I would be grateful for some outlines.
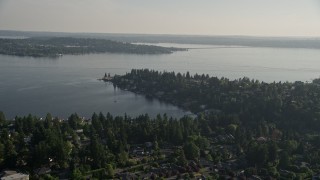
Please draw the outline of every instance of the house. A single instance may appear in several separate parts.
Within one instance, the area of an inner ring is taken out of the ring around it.
[[[27,174],[19,173],[15,171],[13,171],[7,170],[9,171],[5,171],[0,174],[1,180],[29,180],[29,175]]]
[[[250,178],[252,178],[252,180],[262,180],[262,178],[256,175],[254,175]]]
[[[145,147],[148,148],[152,148],[153,147],[153,143],[151,142],[145,142]]]
[[[89,146],[91,142],[91,140],[89,139],[84,139],[80,141],[80,146],[83,146],[81,147],[85,146]]]
[[[77,129],[76,132],[78,134],[82,134],[83,133],[83,129]]]
[[[255,140],[257,140],[257,142],[262,143],[264,143],[268,141],[268,139],[264,137],[259,137]]]
[[[313,174],[312,180],[320,180],[320,174],[315,174],[314,176]]]
[[[135,174],[126,172],[127,173],[124,173],[117,175],[120,179],[125,180],[127,180],[138,179],[138,178]]]
[[[144,149],[140,147],[137,147],[133,149],[132,153],[138,156],[143,156],[145,154]]]
[[[169,156],[174,153],[174,150],[172,149],[167,148],[169,149],[160,149],[160,153],[164,155],[165,157],[169,157]]]
[[[28,136],[24,138],[24,143],[29,144],[30,144],[31,140],[31,136]]]
[[[212,165],[213,163],[203,158],[200,158],[199,162],[202,167],[212,167]]]
[[[51,169],[50,168],[42,167],[44,168],[39,168],[34,170],[34,173],[37,175],[43,175],[51,173]]]

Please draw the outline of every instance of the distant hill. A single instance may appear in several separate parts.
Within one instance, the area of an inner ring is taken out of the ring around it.
[[[123,34],[101,33],[74,33],[52,32],[40,32],[18,31],[14,31],[0,30],[0,36],[31,37],[66,37],[87,38],[91,38],[106,39],[115,41],[128,42],[132,43],[134,42],[157,43],[169,43],[192,44],[221,45],[224,46],[238,46],[261,47],[286,48],[299,48],[316,49],[320,49],[320,37],[267,37],[245,36],[213,36],[179,35],[161,35],[139,34]]]

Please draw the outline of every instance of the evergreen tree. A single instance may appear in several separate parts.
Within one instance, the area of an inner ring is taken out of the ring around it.
[[[78,127],[80,122],[80,117],[75,113],[76,114],[72,114],[68,119],[68,122],[71,128],[75,130],[79,128]]]
[[[288,168],[286,167],[290,166],[290,159],[289,154],[285,151],[281,153],[280,156],[279,167],[284,168]]]
[[[0,166],[4,160],[5,152],[5,147],[0,141]]]
[[[125,166],[128,160],[128,153],[126,153],[126,152],[122,150],[118,155],[118,161],[121,166]]]
[[[187,160],[185,156],[184,150],[180,149],[178,151],[178,157],[177,161],[178,159],[178,164],[182,166],[186,166],[187,164]]]
[[[268,160],[272,162],[276,160],[277,160],[278,156],[278,149],[279,149],[276,143],[275,142],[271,142],[270,144],[269,142],[269,150],[268,148],[269,156]]]
[[[114,170],[111,164],[107,164],[107,169],[106,167],[107,171],[107,174],[109,178],[113,178],[114,176]]]
[[[84,180],[85,179],[82,174],[80,170],[77,168],[75,168],[72,172],[71,179],[74,180]]]
[[[92,164],[93,167],[98,168],[104,167],[104,166],[106,162],[106,153],[103,146],[94,135],[92,138],[91,136],[91,142],[90,149],[91,153],[90,154],[92,158],[93,159]]]
[[[196,146],[193,142],[189,142],[185,144],[183,148],[184,152],[185,155],[187,159],[192,160],[198,160],[200,156],[200,150],[198,146]]]
[[[191,77],[189,71],[187,71],[186,76],[187,79],[190,79]]]
[[[5,167],[12,168],[16,167],[17,155],[17,153],[13,143],[11,140],[7,140],[5,143],[4,154],[4,163]]]
[[[53,119],[51,114],[49,113],[48,112],[44,121],[45,121],[44,125],[45,123],[45,128],[47,128],[47,129],[52,127],[52,121]]]
[[[4,114],[1,110],[0,112],[0,127],[4,126],[5,122],[6,122],[6,119]]]

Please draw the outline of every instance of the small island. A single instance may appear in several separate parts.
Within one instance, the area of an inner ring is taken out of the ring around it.
[[[164,47],[148,45],[140,45],[123,42],[114,41],[102,39],[79,38],[65,37],[43,37],[39,38],[14,39],[0,39],[0,54],[7,55],[23,56],[38,57],[57,57],[68,54],[75,55],[87,54],[94,53],[114,53],[137,54],[170,54],[177,51],[184,51],[188,50],[184,48]]]

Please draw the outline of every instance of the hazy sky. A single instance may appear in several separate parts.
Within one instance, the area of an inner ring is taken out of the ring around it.
[[[0,29],[5,30],[59,31],[62,32],[92,32],[115,33],[137,33],[160,34],[189,34],[212,35],[250,35],[273,36],[320,36],[320,0],[0,0]]]

